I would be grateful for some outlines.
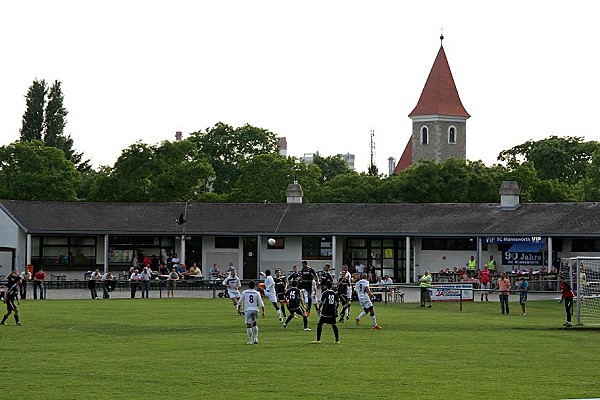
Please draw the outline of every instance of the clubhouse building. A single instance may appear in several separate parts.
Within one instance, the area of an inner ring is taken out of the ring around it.
[[[318,271],[326,262],[339,272],[342,264],[374,266],[378,275],[391,275],[395,282],[412,282],[427,269],[434,271],[464,267],[471,255],[483,266],[493,255],[499,271],[526,270],[552,270],[560,259],[578,256],[600,256],[600,205],[596,203],[542,203],[520,204],[518,183],[505,181],[500,189],[501,203],[484,203],[314,204],[302,203],[302,188],[297,184],[288,185],[287,203],[274,204],[57,202],[0,200],[0,275],[7,275],[13,268],[22,271],[27,263],[51,273],[64,274],[70,279],[81,279],[85,271],[96,269],[118,272],[129,270],[134,254],[155,255],[165,260],[177,253],[188,265],[197,261],[206,277],[211,266],[216,263],[222,270],[232,261],[243,279],[255,279],[266,269],[280,268],[286,272],[305,259]],[[272,246],[267,242],[270,238],[276,239]]]

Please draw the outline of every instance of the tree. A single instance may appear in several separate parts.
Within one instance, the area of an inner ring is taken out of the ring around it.
[[[20,132],[21,140],[29,142],[35,140],[41,140],[44,123],[44,108],[46,100],[47,86],[45,81],[36,79],[29,88],[26,97],[26,110],[22,118],[22,126]]]
[[[336,175],[334,178],[327,182],[318,190],[317,195],[316,202],[329,203],[374,203],[378,201],[377,195],[381,182],[379,176],[372,176],[368,174],[361,174],[353,172]]]
[[[586,142],[580,137],[562,137],[553,136],[537,141],[531,140],[507,150],[501,152],[498,157],[498,161],[504,161],[510,169],[527,162],[531,162],[536,171],[539,178],[543,180],[552,179],[571,184],[575,184],[584,178],[590,165],[593,153],[600,150],[600,143],[595,141]]]
[[[288,185],[296,179],[303,189],[304,195],[303,202],[310,202],[315,196],[318,188],[321,171],[317,166],[312,164],[308,165],[292,157],[285,157],[278,154],[260,154],[248,160],[240,169],[241,173],[229,197],[230,201],[239,202],[265,202],[280,203],[286,201],[286,190]]]
[[[90,191],[90,198],[97,201],[129,201],[133,202],[156,201],[179,201],[196,200],[206,189],[209,178],[215,174],[210,165],[204,160],[198,159],[196,145],[188,140],[177,142],[164,142],[159,146],[136,142],[122,152],[113,168],[105,167],[101,169]]]
[[[0,147],[0,198],[23,200],[68,201],[77,201],[77,193],[81,184],[81,177],[71,162],[67,160],[63,152],[52,147],[45,146],[42,141],[37,140],[30,142],[16,142],[8,146]]]
[[[241,173],[240,169],[247,160],[259,154],[276,154],[280,151],[277,135],[265,129],[254,127],[248,124],[238,128],[234,128],[219,121],[213,128],[207,128],[205,132],[200,131],[192,133],[189,140],[196,144],[200,156],[208,160],[215,172],[215,177],[212,183],[213,189],[216,193],[229,193],[236,182]]]
[[[319,167],[322,173],[321,178],[321,184],[329,181],[338,175],[345,174],[351,172],[341,154],[336,155],[334,156],[322,157],[318,154],[315,154],[313,158],[313,164]]]

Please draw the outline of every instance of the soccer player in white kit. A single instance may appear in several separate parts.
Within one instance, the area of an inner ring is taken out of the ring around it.
[[[355,285],[355,290],[358,296],[359,302],[363,310],[356,318],[356,324],[359,325],[362,317],[369,313],[371,318],[374,329],[379,330],[383,329],[377,323],[373,306],[371,299],[374,297],[369,287],[369,281],[365,278],[367,278],[367,274],[362,272],[361,278]]]
[[[236,273],[236,268],[231,268],[229,276],[223,280],[222,284],[227,287],[229,297],[232,299],[234,307],[237,309],[237,305],[241,296],[239,289],[241,288],[241,282],[239,278]]]
[[[257,324],[259,307],[261,309],[263,319],[265,316],[265,308],[260,294],[255,289],[255,281],[249,281],[249,289],[245,290],[241,295],[240,300],[237,305],[238,314],[241,315],[243,311],[247,332],[249,345],[258,344],[258,328]]]
[[[279,320],[279,322],[283,322],[281,311],[279,305],[275,288],[275,282],[273,278],[269,269],[264,271],[265,277],[265,297],[268,297],[271,302],[276,310]]]

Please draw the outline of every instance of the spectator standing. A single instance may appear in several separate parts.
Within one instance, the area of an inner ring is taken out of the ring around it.
[[[98,269],[95,270],[95,271],[91,273],[88,282],[88,287],[90,290],[91,298],[94,299],[99,299],[98,295],[97,294],[97,282],[101,280],[102,279],[102,275],[100,273]]]
[[[505,272],[500,272],[500,278],[497,283],[497,288],[499,291],[499,297],[501,305],[502,314],[510,314],[509,305],[509,294],[511,287],[510,281],[507,278]]]
[[[265,318],[265,308],[260,294],[255,289],[255,281],[249,281],[249,288],[243,292],[237,307],[239,315],[244,315],[248,339],[247,344],[251,345],[254,344],[258,344],[258,326],[257,324],[259,307],[262,311],[262,317]]]
[[[494,259],[493,255],[491,255],[490,254],[488,263],[487,263],[489,271],[490,271],[493,277],[496,272],[496,262]]]
[[[522,315],[525,316],[526,314],[526,306],[527,298],[529,287],[529,282],[524,278],[526,277],[521,276],[517,284],[517,288],[519,292],[519,302],[521,306],[522,310]]]
[[[173,269],[172,267],[171,271],[168,276],[167,281],[167,298],[169,297],[174,298],[174,291],[176,284],[176,283],[179,279],[179,276],[174,267]]]
[[[429,271],[426,269],[424,273],[419,280],[420,284],[421,292],[421,302],[420,306],[424,308],[427,304],[428,309],[432,307],[431,302],[431,298],[430,289],[432,282],[432,277]]]
[[[383,285],[391,285],[394,283],[392,279],[388,274],[384,275],[382,282]],[[388,288],[385,288],[385,290],[387,297],[387,301],[390,302],[393,300],[393,294],[392,289]]]
[[[574,294],[572,289],[569,283],[565,280],[563,276],[559,276],[558,283],[559,281],[559,288],[561,292],[561,301],[563,301],[565,305],[566,319],[565,327],[572,327],[572,318],[573,304]]]
[[[365,271],[365,266],[361,262],[357,262],[355,267],[355,271],[358,275],[359,273],[359,279]]]
[[[156,255],[152,255],[152,257],[150,263],[150,267],[152,271],[159,271],[159,261]]]
[[[485,294],[485,300],[489,302],[488,296],[489,288],[490,290],[492,272],[489,269],[489,264],[484,265],[484,269],[479,271],[478,278],[480,282],[481,296],[481,300],[482,302]]]
[[[42,268],[43,267],[40,267],[34,276],[34,282],[33,286],[34,290],[34,300],[38,299],[37,298],[37,293],[39,288],[40,298],[41,300],[45,299],[44,292],[44,284],[46,277],[46,275]]]
[[[152,273],[150,269],[146,266],[145,266],[140,274],[140,278],[141,290],[142,298],[149,298],[149,294],[150,282],[152,275]]]
[[[377,279],[376,272],[375,268],[373,264],[369,264],[367,268],[367,273],[369,282],[372,283],[376,282]]]
[[[477,270],[477,261],[476,261],[474,256],[470,256],[470,258],[466,263],[468,275],[472,278],[476,276]]]
[[[139,271],[136,268],[130,276],[130,280],[131,298],[135,298],[135,296],[140,284],[141,278]]]
[[[29,264],[21,274],[20,299],[26,299],[27,291],[27,286],[28,282],[32,279],[32,275],[29,269],[30,265]]]
[[[109,293],[114,290],[114,286],[116,281],[114,276],[111,271],[107,271],[102,277],[103,289],[103,298],[106,299],[110,298],[110,294]]]

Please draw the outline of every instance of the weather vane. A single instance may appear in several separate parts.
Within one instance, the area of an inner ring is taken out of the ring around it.
[[[444,37],[443,32],[443,28],[441,28],[441,32],[440,37],[441,45],[443,42]]]

